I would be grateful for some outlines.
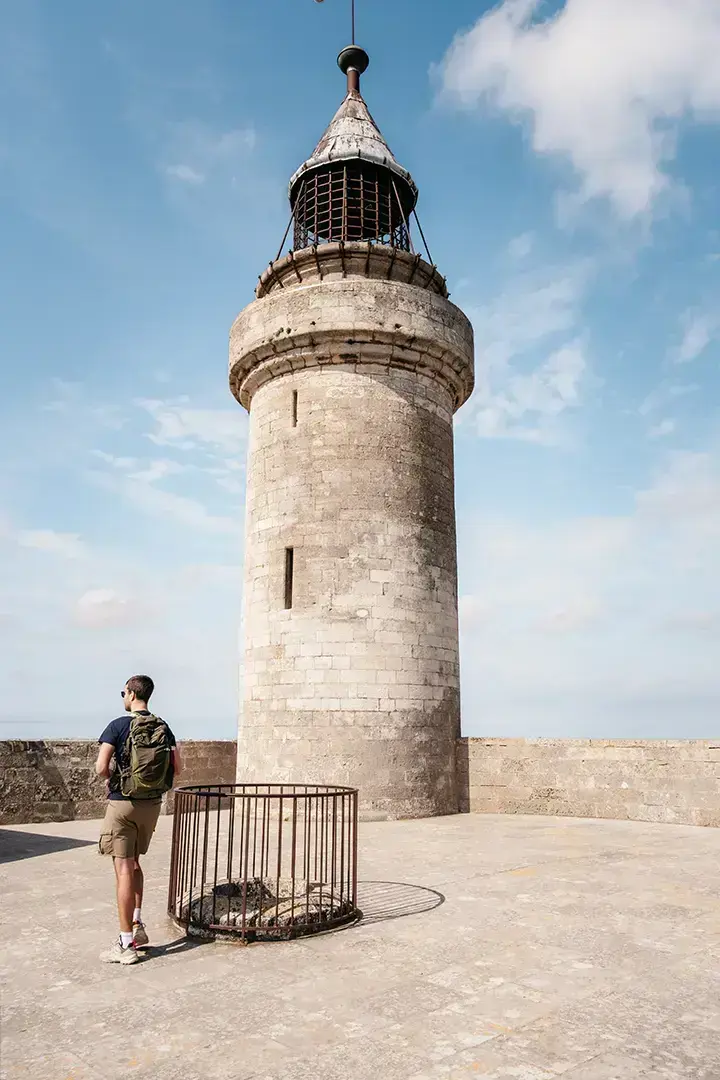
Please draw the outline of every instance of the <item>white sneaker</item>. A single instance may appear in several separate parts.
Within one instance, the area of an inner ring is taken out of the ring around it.
[[[141,948],[147,946],[149,943],[149,939],[144,924],[141,922],[133,922],[133,943],[136,947]]]
[[[102,953],[100,957],[101,961],[108,963],[119,963],[125,965],[129,965],[138,962],[140,958],[133,942],[127,947],[123,947],[120,939],[118,938],[109,949]]]

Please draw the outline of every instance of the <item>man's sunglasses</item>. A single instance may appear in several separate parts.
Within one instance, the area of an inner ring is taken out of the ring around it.
[[[126,693],[126,690],[122,690],[120,693],[122,698],[124,698]]]

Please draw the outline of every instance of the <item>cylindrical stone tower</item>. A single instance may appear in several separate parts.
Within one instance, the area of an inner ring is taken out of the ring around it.
[[[365,52],[353,47],[342,52],[339,63],[348,76],[348,94],[313,155],[290,181],[295,243],[289,254],[273,262],[261,277],[255,300],[239,315],[231,330],[230,381],[233,394],[250,413],[244,588],[244,676],[239,731],[238,778],[246,781],[342,783],[359,787],[363,815],[398,818],[457,812],[455,755],[460,723],[452,413],[469,397],[473,386],[473,333],[466,316],[448,300],[445,282],[432,264],[414,253],[410,224],[418,194],[410,175],[395,161],[359,93],[359,76],[368,64]]]

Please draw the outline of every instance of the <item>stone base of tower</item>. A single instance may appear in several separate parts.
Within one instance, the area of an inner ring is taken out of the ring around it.
[[[304,783],[337,784],[359,788],[361,820],[387,820],[453,814],[459,812],[459,796],[455,763],[458,701],[454,693],[451,701],[443,702],[435,717],[427,716],[421,729],[417,725],[417,714],[329,711],[274,720],[262,711],[246,713],[241,720],[238,741],[238,782]]]

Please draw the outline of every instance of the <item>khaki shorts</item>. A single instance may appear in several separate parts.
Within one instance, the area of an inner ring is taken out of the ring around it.
[[[99,850],[100,854],[121,858],[135,858],[146,853],[156,827],[162,804],[161,800],[134,800],[108,800],[99,842]]]

